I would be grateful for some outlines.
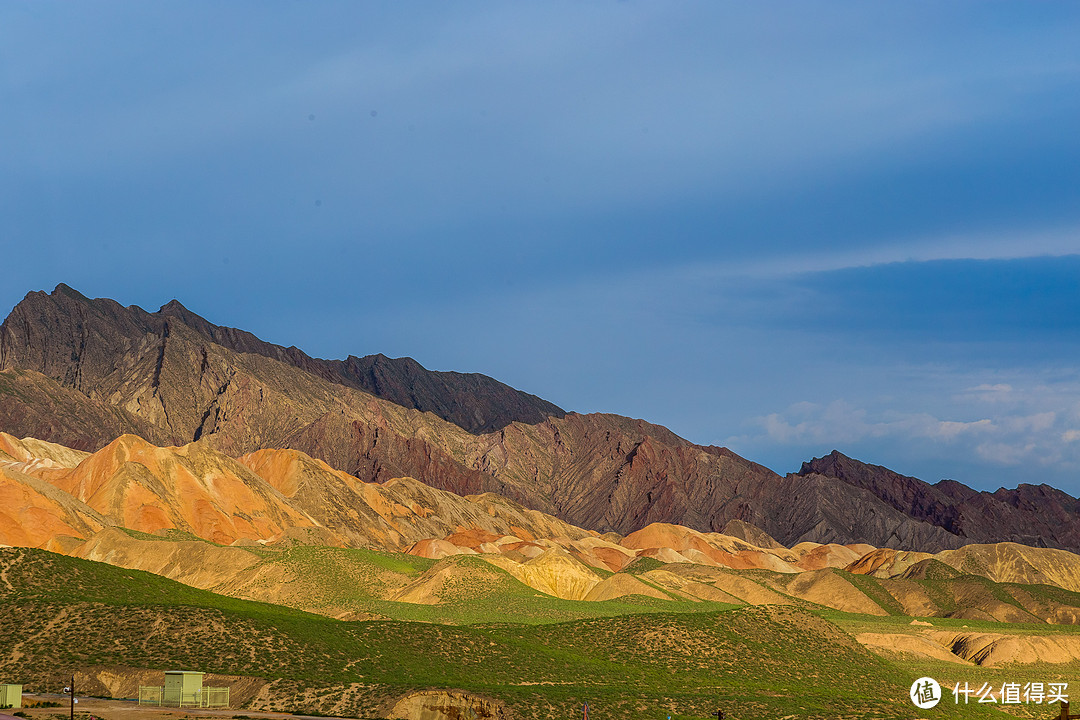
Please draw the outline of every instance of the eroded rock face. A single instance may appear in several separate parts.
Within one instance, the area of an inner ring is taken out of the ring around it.
[[[392,720],[509,720],[510,716],[501,702],[485,698],[461,691],[448,690],[418,692],[405,696],[396,703],[387,715]]]
[[[53,293],[29,293],[0,327],[0,431],[52,441],[79,450],[97,451],[127,432],[160,447],[201,441],[232,458],[268,448],[297,449],[367,483],[407,476],[458,495],[493,493],[586,529],[625,535],[656,522],[682,525],[704,532],[723,532],[731,521],[750,523],[764,532],[753,541],[765,547],[770,537],[787,547],[805,541],[937,552],[975,542],[1011,541],[1080,551],[1080,502],[1044,485],[981,494],[957,483],[928,484],[834,454],[807,464],[801,473],[783,477],[724,448],[694,445],[659,425],[609,414],[567,414],[551,404],[480,375],[429,372],[411,360],[375,356],[327,362],[266,342],[244,331],[214,325],[173,301],[154,313],[105,299],[92,300],[61,284]],[[731,532],[746,535],[747,528],[735,524]]]
[[[233,457],[272,447],[298,449],[364,481],[384,481],[405,475],[459,494],[493,492],[583,527],[626,533],[658,520],[715,531],[742,509],[727,502],[742,484],[771,480],[775,474],[722,449],[697,447],[661,427],[612,415],[565,415],[558,408],[479,376],[429,373],[413,363],[380,358],[317,362],[295,349],[276,347],[242,331],[215,326],[174,302],[153,313],[105,299],[92,300],[63,285],[51,293],[29,293],[0,328],[0,429],[93,452],[127,432],[163,447],[200,440]],[[468,431],[501,427],[481,436]],[[380,393],[394,402],[373,397],[368,391]]]
[[[855,488],[865,489],[889,506],[917,521],[939,527],[969,543],[1014,542],[1037,547],[1054,547],[1075,551],[1080,548],[1080,501],[1050,486],[1023,484],[1014,489],[1002,488],[992,493],[976,491],[955,481],[945,480],[932,485],[916,478],[905,476],[883,467],[864,463],[834,451],[828,455],[803,463],[799,476],[820,475],[838,480]],[[928,551],[947,549],[931,543],[917,549]]]
[[[292,366],[330,382],[366,392],[404,407],[430,412],[473,433],[490,432],[515,422],[537,423],[550,416],[561,417],[566,412],[549,401],[515,389],[483,374],[429,371],[411,358],[389,358],[381,354],[361,357],[349,356],[345,361],[314,359],[295,347],[286,348],[266,342],[243,330],[214,325],[174,300],[152,313],[135,306],[124,307],[109,299],[89,299],[62,283],[51,294],[32,292],[14,308],[0,333],[0,368],[15,367],[31,369],[60,380],[63,385],[91,394],[114,369],[115,358],[127,355],[146,339],[164,353],[171,329],[181,325],[193,331],[200,338],[235,352],[264,356]]]

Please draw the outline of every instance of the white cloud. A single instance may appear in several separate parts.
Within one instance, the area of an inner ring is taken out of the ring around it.
[[[824,406],[805,402],[794,404],[781,413],[774,413],[754,419],[751,423],[762,428],[767,438],[778,443],[799,444],[832,444],[853,443],[864,439],[897,436],[951,442],[963,436],[986,435],[1000,430],[989,417],[971,421],[942,420],[925,413],[893,415],[888,419],[869,419],[869,412],[842,399]]]
[[[1027,226],[995,231],[976,231],[959,234],[936,234],[905,237],[893,242],[868,243],[856,248],[836,251],[818,247],[804,254],[788,252],[782,255],[714,265],[698,265],[685,270],[688,276],[716,282],[720,278],[738,277],[771,278],[909,262],[929,262],[947,260],[1012,260],[1041,257],[1063,257],[1076,255],[1080,236],[1080,225],[1069,224],[1040,227]],[[1008,393],[1012,388],[1006,384],[993,384],[966,390],[994,393]]]
[[[855,446],[908,448],[928,456],[949,457],[959,463],[999,469],[1033,467],[1041,468],[1033,479],[1028,470],[1021,473],[1032,480],[1048,471],[1055,476],[1068,475],[1080,467],[1080,431],[1075,424],[1080,385],[1074,382],[1026,382],[1019,379],[1012,382],[987,382],[972,384],[951,396],[950,416],[942,417],[939,403],[935,412],[899,412],[887,400],[876,406],[871,400],[857,404],[841,399],[826,404],[801,402],[780,411],[751,419],[748,424],[757,431],[726,439],[725,444],[740,447],[771,445],[848,448]]]
[[[1017,465],[1031,458],[1037,446],[1033,441],[1021,444],[999,443],[985,443],[978,445],[975,449],[978,456],[990,462],[1002,465]]]
[[[1057,418],[1057,413],[1053,411],[1047,411],[1026,416],[1014,417],[1007,418],[1003,421],[1005,428],[1014,432],[1020,432],[1043,433],[1051,429],[1055,425]]]
[[[936,421],[938,431],[937,435],[940,439],[951,440],[956,438],[965,433],[982,432],[989,431],[995,429],[992,421],[988,419],[983,419],[971,422],[945,421]]]

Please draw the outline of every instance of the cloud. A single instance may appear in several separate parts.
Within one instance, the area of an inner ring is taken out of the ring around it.
[[[1018,465],[1027,460],[1031,459],[1038,446],[1034,441],[1024,443],[985,443],[978,445],[975,449],[978,456],[993,463],[1001,465]]]
[[[1070,379],[1035,381],[1017,374],[1009,381],[969,383],[946,404],[952,416],[941,416],[940,404],[935,412],[900,412],[895,403],[864,398],[857,403],[842,398],[828,403],[798,402],[780,411],[752,418],[746,424],[757,431],[727,438],[725,443],[735,448],[755,447],[772,444],[819,450],[834,448],[850,452],[852,448],[878,448],[874,451],[938,458],[939,467],[949,473],[939,458],[950,458],[949,465],[985,468],[991,477],[1011,477],[1030,482],[1071,476],[1080,466],[1080,431],[1077,427],[1080,383]]]
[[[790,252],[771,257],[767,256],[713,265],[688,268],[687,272],[699,277],[710,276],[717,279],[735,276],[765,279],[844,270],[855,270],[900,263],[922,263],[953,260],[1019,260],[1033,258],[1076,256],[1080,237],[1080,224],[1070,221],[1051,225],[1033,223],[1008,229],[977,229],[959,233],[952,232],[916,233],[893,239],[882,239],[848,248],[819,247],[807,252]]]
[[[937,433],[930,433],[928,436],[944,440],[953,440],[962,435],[990,431],[995,429],[993,422],[988,419],[982,419],[971,422],[945,421],[932,420],[931,425],[936,425]]]
[[[1013,391],[1012,385],[1005,383],[999,383],[993,384],[983,383],[983,384],[962,390],[958,395],[960,397],[977,400],[985,403],[1008,402],[1012,399]]]
[[[836,400],[824,406],[805,402],[792,405],[783,412],[770,414],[752,419],[751,424],[759,426],[770,441],[797,445],[854,443],[870,438],[897,437],[944,442],[952,442],[961,437],[983,435],[996,432],[998,428],[991,419],[985,418],[972,421],[941,420],[925,413],[895,415],[889,419],[874,419],[866,409],[857,407],[845,400]],[[728,438],[734,442],[746,441],[742,438]]]

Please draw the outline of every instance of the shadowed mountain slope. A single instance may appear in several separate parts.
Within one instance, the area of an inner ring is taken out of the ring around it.
[[[266,342],[243,330],[218,326],[193,313],[174,299],[158,310],[162,316],[178,319],[207,339],[238,352],[253,353],[282,361],[330,381],[363,391],[405,407],[432,413],[474,434],[496,430],[513,422],[538,423],[548,417],[562,417],[567,413],[559,407],[536,396],[516,390],[490,377],[476,373],[429,371],[412,358],[390,358],[380,353],[363,357],[349,356],[344,360],[313,359],[294,346],[286,348]]]
[[[173,300],[153,314],[136,306],[124,307],[109,299],[89,299],[62,283],[51,294],[31,292],[16,306],[0,329],[0,368],[16,367],[36,370],[88,395],[112,369],[111,360],[148,335],[161,335],[163,344],[172,325],[182,324],[213,343],[237,352],[257,354],[284,362],[329,381],[373,394],[405,407],[431,412],[473,433],[493,431],[515,421],[537,423],[549,416],[562,417],[566,412],[551,403],[480,374],[429,371],[411,358],[390,359],[380,354],[361,358],[350,356],[345,361],[313,359],[294,346],[286,348],[263,341],[247,331],[214,325]]]
[[[916,520],[938,526],[969,543],[1014,542],[1032,546],[1074,549],[1080,547],[1080,525],[1077,521],[1080,501],[1048,485],[1021,484],[1015,489],[1001,488],[992,493],[976,491],[953,480],[943,480],[933,485],[912,477],[905,476],[883,467],[854,460],[834,450],[828,455],[804,463],[798,475],[808,477],[815,474],[835,479],[870,492],[893,508]]]

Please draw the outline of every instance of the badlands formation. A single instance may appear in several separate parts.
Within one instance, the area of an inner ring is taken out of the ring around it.
[[[159,446],[184,446],[196,441],[235,460],[269,448],[290,448],[367,483],[413,477],[432,487],[465,496],[491,492],[586,530],[626,536],[656,522],[679,525],[707,534],[727,534],[732,520],[751,524],[789,548],[804,542],[845,545],[863,543],[902,550],[932,552],[1006,541],[1080,552],[1080,505],[1076,499],[1043,484],[981,493],[951,480],[931,484],[834,453],[804,464],[800,471],[783,477],[725,448],[692,444],[659,425],[609,414],[576,414],[483,375],[428,371],[410,358],[392,359],[379,355],[337,361],[312,358],[296,348],[272,345],[242,330],[214,325],[173,300],[154,313],[107,299],[91,299],[61,284],[52,293],[29,292],[0,326],[0,430],[94,453],[127,433]],[[219,529],[225,535],[250,533],[238,515]]]
[[[655,424],[609,414],[577,414],[483,375],[429,371],[411,359],[377,355],[325,361],[207,321],[173,300],[154,313],[107,299],[91,299],[62,284],[50,293],[30,292],[0,326],[0,545],[33,548],[155,574],[232,598],[262,601],[340,619],[385,619],[452,623],[515,622],[527,604],[550,621],[646,612],[740,609],[750,617],[761,605],[843,619],[859,642],[883,656],[946,660],[960,667],[1018,662],[1070,662],[1080,657],[1071,635],[1053,625],[1077,625],[1080,610],[1080,500],[1044,484],[982,492],[948,479],[932,484],[832,452],[783,477],[722,447],[696,445]]]
[[[367,483],[296,450],[266,449],[232,458],[199,441],[179,447],[159,447],[133,435],[122,436],[93,454],[52,443],[0,433],[0,544],[36,548],[153,573],[220,594],[290,606],[343,619],[380,616],[377,601],[427,606],[468,601],[513,585],[543,596],[573,601],[600,602],[637,597],[670,602],[816,606],[872,616],[950,617],[1013,623],[1079,623],[1080,612],[1080,557],[1066,551],[999,543],[928,553],[850,544],[800,542],[788,548],[751,524],[733,520],[718,534],[657,522],[623,536],[584,529],[491,493],[461,496],[406,478]],[[1080,659],[1080,646],[1070,637],[942,630],[926,620],[909,634],[862,632],[856,638],[869,648],[976,664]],[[353,582],[367,600],[325,600],[325,583]],[[296,550],[309,547],[330,569],[321,575],[294,558]],[[408,571],[390,561],[404,555],[428,560],[419,570]]]

